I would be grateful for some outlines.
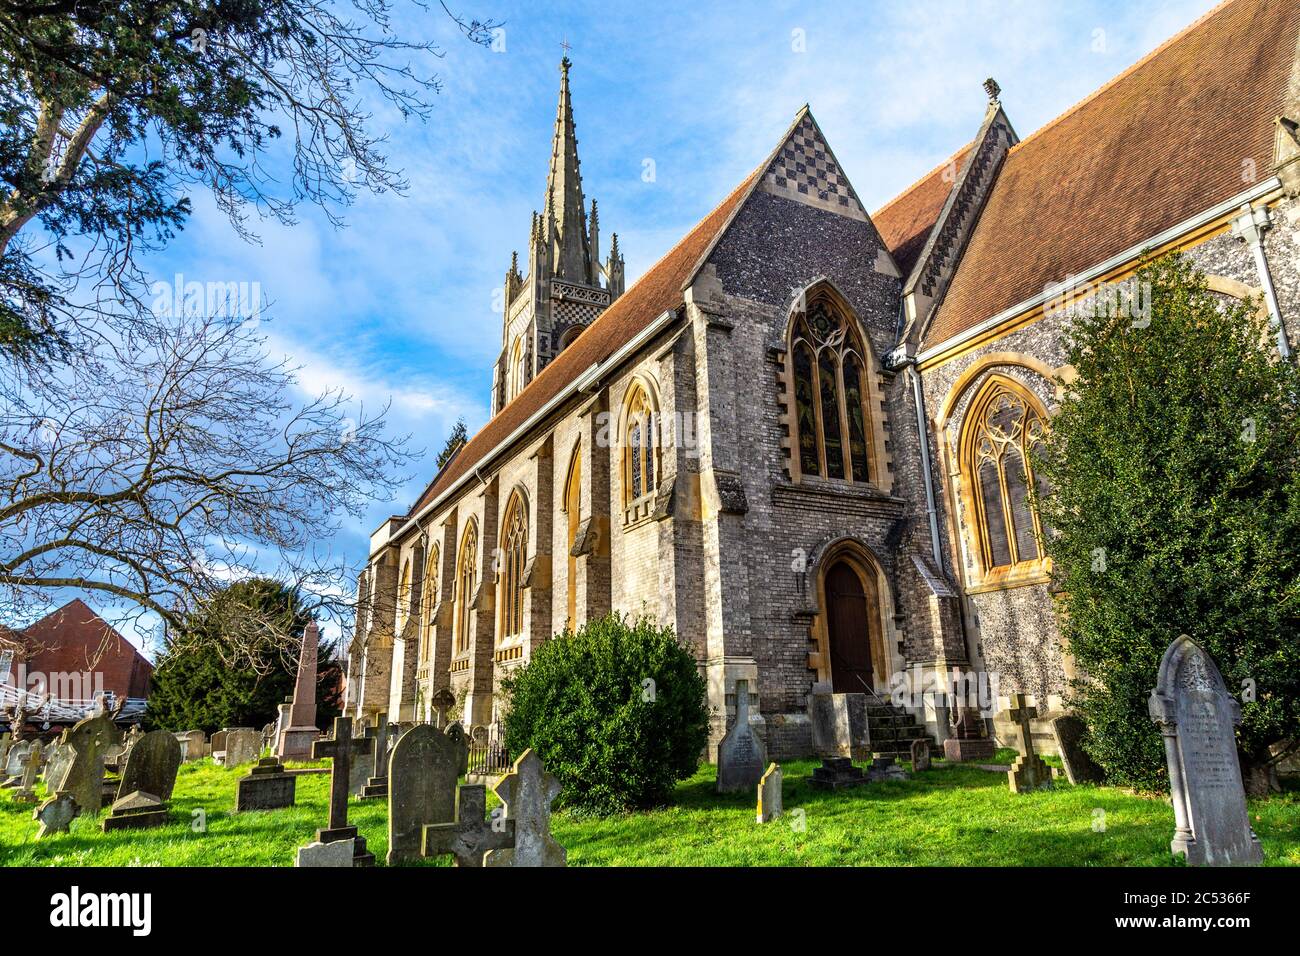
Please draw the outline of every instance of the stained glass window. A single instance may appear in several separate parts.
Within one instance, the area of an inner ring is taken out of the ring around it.
[[[476,587],[477,537],[477,527],[472,521],[466,529],[461,544],[458,567],[456,600],[457,604],[456,647],[458,653],[463,653],[469,649],[471,642],[472,604]]]
[[[502,533],[503,564],[501,578],[501,638],[508,638],[522,633],[524,598],[523,575],[526,558],[528,527],[526,509],[522,496],[517,492],[512,495],[508,505]]]

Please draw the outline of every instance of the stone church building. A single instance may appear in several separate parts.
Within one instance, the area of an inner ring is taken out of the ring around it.
[[[1006,742],[1005,696],[1023,691],[1045,719],[1059,713],[1071,665],[1056,631],[1037,517],[1027,499],[1027,452],[1050,422],[1060,381],[1069,381],[1063,340],[1072,301],[1132,275],[1143,252],[1186,251],[1222,295],[1250,299],[1267,312],[1284,355],[1300,343],[1300,13],[1295,0],[1229,0],[1045,127],[1022,137],[989,80],[987,109],[953,157],[880,209],[869,213],[806,106],[754,171],[639,279],[627,288],[616,236],[602,261],[596,203],[588,208],[578,161],[567,59],[561,66],[560,96],[543,205],[533,218],[525,262],[514,257],[507,273],[501,352],[494,369],[490,420],[440,471],[408,512],[390,518],[373,534],[349,661],[347,712],[396,720],[427,719],[435,693],[450,690],[465,724],[490,724],[501,716],[500,680],[556,633],[615,610],[669,624],[693,651],[706,678],[716,744],[733,709],[737,679],[748,682],[752,719],[774,758],[810,752],[809,693],[816,687],[896,698],[900,685],[917,691],[902,704],[934,739],[950,736],[953,712],[934,678],[988,676],[999,694],[983,710],[987,729]]]

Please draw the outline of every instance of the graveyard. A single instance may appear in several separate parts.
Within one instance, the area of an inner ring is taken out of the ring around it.
[[[716,768],[708,765],[678,786],[671,803],[662,809],[602,818],[576,816],[560,809],[552,815],[551,832],[575,866],[1179,866],[1169,847],[1171,813],[1167,799],[1141,796],[1113,787],[1059,783],[1052,789],[1026,794],[1009,793],[1005,773],[940,762],[908,779],[884,781],[846,790],[822,791],[809,785],[817,761],[784,763],[784,815],[770,824],[756,824],[753,792],[716,793]],[[207,758],[181,766],[170,803],[170,824],[153,829],[101,832],[102,818],[74,818],[68,832],[37,840],[32,804],[15,802],[12,790],[0,791],[0,864],[8,866],[292,866],[296,849],[311,839],[328,815],[330,777],[325,773],[299,776],[295,806],[275,810],[234,813],[236,786],[252,765],[225,768]],[[1300,790],[1291,789],[1282,795],[1250,803],[1251,823],[1264,848],[1264,866],[1300,865]],[[357,828],[382,866],[387,854],[386,801],[349,798],[349,823]],[[412,866],[449,866],[451,857],[409,862]],[[289,768],[325,768],[328,761],[290,762]],[[1008,765],[1016,754],[1003,749],[993,759]],[[489,789],[488,811],[500,803]],[[45,798],[44,784],[37,784],[37,797]]]

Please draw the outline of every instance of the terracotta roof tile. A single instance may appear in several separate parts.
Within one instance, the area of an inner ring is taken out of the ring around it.
[[[959,174],[974,144],[967,144],[955,154],[872,215],[872,219],[900,269],[905,280],[909,276],[931,232],[956,181],[956,175],[944,175],[950,169]]]
[[[660,314],[683,304],[683,285],[689,279],[699,261],[731,218],[732,213],[767,166],[767,161],[757,169],[605,311],[476,434],[441,471],[409,512],[413,516],[496,449],[508,436],[594,364],[602,362],[646,328]]]
[[[1300,4],[1294,0],[1229,0],[1075,107],[1011,149],[924,345],[934,346],[1043,291],[1046,286],[1079,273],[1246,190],[1243,171],[1252,160],[1261,180],[1267,177],[1273,161],[1273,119],[1282,108],[1300,31]]]

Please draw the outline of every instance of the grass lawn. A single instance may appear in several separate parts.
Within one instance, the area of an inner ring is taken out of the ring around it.
[[[647,813],[598,820],[557,813],[552,829],[574,865],[706,866],[823,865],[965,866],[978,865],[1173,866],[1168,847],[1174,825],[1169,804],[1106,787],[1058,785],[1057,790],[1018,797],[1008,792],[1005,776],[969,767],[939,765],[911,779],[832,793],[816,791],[807,782],[815,761],[785,763],[785,819],[761,827],[755,823],[753,794],[719,795],[714,792],[715,769],[708,765],[678,787],[672,806]],[[247,769],[223,769],[206,760],[182,766],[171,806],[176,824],[155,830],[100,833],[99,820],[75,819],[70,832],[37,842],[31,805],[14,804],[11,791],[0,791],[0,865],[173,866],[291,866],[296,848],[308,842],[326,819],[328,776],[315,774],[297,779],[297,807],[278,811],[233,814],[235,782]],[[1266,865],[1300,865],[1300,790],[1250,804],[1253,826],[1264,844]],[[386,851],[386,804],[382,801],[352,801],[350,816],[381,863]],[[206,833],[192,829],[196,809],[206,814]],[[1104,810],[1104,832],[1093,831],[1094,814]]]

